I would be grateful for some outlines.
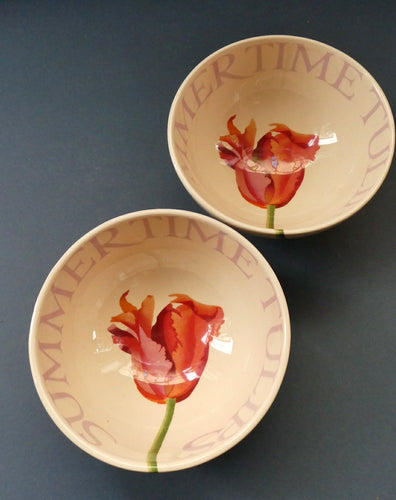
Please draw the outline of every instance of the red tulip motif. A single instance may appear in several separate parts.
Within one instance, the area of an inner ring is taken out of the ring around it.
[[[272,129],[259,139],[255,148],[256,124],[253,118],[242,133],[234,124],[235,115],[228,120],[227,126],[229,135],[220,136],[217,147],[220,157],[229,166],[235,170],[237,186],[242,196],[249,202],[259,207],[268,209],[270,215],[267,219],[267,227],[273,227],[273,216],[275,208],[283,207],[294,197],[303,180],[306,166],[314,161],[316,153],[319,149],[319,136],[311,134],[302,134],[294,131],[285,125],[276,123],[271,124]]]
[[[224,314],[221,307],[203,304],[194,300],[187,295],[178,294],[160,311],[153,325],[154,309],[154,299],[152,295],[147,295],[139,309],[127,300],[128,290],[121,297],[119,302],[122,312],[111,318],[112,323],[107,330],[112,334],[113,343],[118,344],[121,349],[131,356],[132,368],[134,381],[141,394],[150,401],[166,405],[165,418],[147,457],[149,471],[157,471],[157,455],[167,432],[173,415],[175,404],[187,398],[197,385],[207,363],[209,352],[209,345],[212,339],[217,336],[224,321]]]

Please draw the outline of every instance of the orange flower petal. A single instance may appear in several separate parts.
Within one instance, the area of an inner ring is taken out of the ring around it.
[[[152,295],[148,295],[143,301],[139,310],[138,310],[136,315],[138,324],[142,327],[145,333],[150,337],[151,335],[151,328],[153,320],[154,306],[154,299]]]
[[[303,160],[314,161],[316,152],[320,149],[319,142],[319,136],[312,134],[304,134],[298,133],[292,130],[284,124],[270,124],[274,127],[270,132],[278,132],[275,136],[277,144],[273,144],[273,153],[278,159],[290,162],[294,162]]]
[[[126,297],[129,293],[129,290],[127,290],[127,291],[123,293],[119,300],[120,306],[123,312],[133,312],[137,311],[137,308],[133,305],[127,301]]]
[[[131,312],[123,312],[118,315],[111,318],[111,321],[115,322],[119,322],[135,331],[136,326],[137,326],[135,314]]]
[[[302,134],[294,131],[282,123],[274,123],[270,125],[274,127],[259,140],[255,149],[253,150],[256,127],[254,120],[251,120],[243,135],[233,123],[235,115],[228,120],[227,125],[230,135],[220,137],[221,142],[218,146],[220,157],[226,161],[235,171],[237,184],[240,192],[247,201],[257,206],[265,208],[269,205],[281,207],[288,203],[294,196],[304,177],[304,169],[308,163],[314,160],[316,153],[319,149],[319,137],[314,134]],[[249,159],[258,163],[256,171],[251,165]]]
[[[230,134],[234,135],[238,135],[241,134],[240,130],[234,125],[233,120],[235,119],[236,115],[234,115],[230,117],[227,122],[227,126],[229,133]]]
[[[303,180],[305,172],[304,168],[297,171],[297,172],[289,174],[271,174],[273,190],[272,194],[268,193],[267,205],[273,205],[278,208],[283,206],[287,204],[294,196],[297,190],[301,184]]]
[[[249,202],[259,207],[264,208],[267,206],[267,198],[266,194],[272,182],[270,175],[262,172],[256,172],[248,169],[244,168],[236,168],[235,170],[237,186],[243,197]]]
[[[113,338],[113,342],[120,345],[121,349],[130,354],[134,370],[134,380],[138,389],[147,399],[164,404],[167,398],[175,398],[178,402],[189,396],[197,384],[207,362],[209,350],[209,344],[213,336],[218,335],[219,329],[224,320],[224,315],[221,307],[202,304],[183,294],[176,294],[174,299],[159,313],[155,325],[151,328],[154,308],[154,298],[149,294],[142,303],[139,310],[126,301],[127,291],[121,298],[122,308],[127,310],[111,319],[123,324],[132,330],[134,334],[119,328],[113,324],[108,329]]]
[[[227,164],[233,168],[238,161],[246,160],[252,157],[256,132],[256,125],[253,119],[250,122],[243,133],[234,125],[233,121],[236,115],[234,115],[228,120],[227,124],[229,135],[220,136],[217,146],[220,156]]]

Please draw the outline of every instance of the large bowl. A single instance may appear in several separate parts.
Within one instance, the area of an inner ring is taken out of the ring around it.
[[[290,331],[287,305],[279,282],[263,256],[242,236],[222,223],[209,217],[178,210],[150,210],[125,215],[102,224],[84,236],[67,251],[51,271],[38,296],[31,323],[29,351],[33,379],[42,403],[57,426],[75,444],[98,459],[121,468],[139,471],[170,471],[194,466],[219,455],[237,443],[252,430],[265,414],[276,396],[284,375],[289,355]]]
[[[394,124],[391,110],[384,94],[372,76],[355,60],[336,49],[317,41],[291,36],[263,36],[236,42],[217,51],[198,64],[181,85],[171,107],[168,125],[168,138],[170,153],[177,173],[185,187],[196,201],[212,215],[242,230],[268,236],[283,235],[289,237],[309,234],[328,228],[346,219],[363,207],[379,188],[389,170],[394,150]],[[249,125],[253,118],[255,125]]]

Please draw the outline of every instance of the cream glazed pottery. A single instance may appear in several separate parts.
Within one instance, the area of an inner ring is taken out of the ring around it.
[[[214,219],[185,211],[155,209],[125,215],[106,222],[86,234],[65,253],[51,271],[39,294],[32,317],[29,341],[29,355],[34,382],[44,407],[59,429],[76,445],[98,459],[118,467],[138,471],[170,471],[190,467],[212,459],[232,447],[251,431],[265,414],[276,396],[285,373],[290,347],[290,329],[287,305],[280,285],[269,265],[257,249],[233,229]]]
[[[394,150],[394,121],[385,95],[373,77],[357,62],[337,49],[316,41],[300,37],[271,35],[242,40],[222,48],[205,59],[188,75],[176,94],[170,112],[168,126],[168,143],[174,166],[184,186],[198,203],[212,215],[240,229],[262,235],[291,237],[310,234],[330,227],[346,219],[363,207],[379,189],[390,167]]]

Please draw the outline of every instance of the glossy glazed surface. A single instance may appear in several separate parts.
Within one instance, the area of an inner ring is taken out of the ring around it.
[[[268,236],[276,236],[276,230],[266,227],[266,210],[247,202],[241,196],[232,173],[220,159],[215,148],[218,139],[227,132],[226,124],[231,116],[236,116],[234,123],[242,131],[253,118],[262,133],[269,130],[271,124],[283,124],[300,133],[318,135],[320,148],[313,162],[307,166],[304,180],[295,197],[286,205],[276,211],[276,223],[286,236],[299,236],[319,231],[338,223],[355,213],[375,194],[385,178],[393,156],[394,146],[394,124],[391,110],[382,90],[369,73],[356,61],[334,48],[319,42],[299,37],[274,35],[241,40],[219,50],[202,61],[187,77],[177,92],[170,111],[168,127],[168,142],[175,169],[187,190],[211,214],[241,229]]]
[[[288,359],[290,334],[287,306],[278,281],[262,255],[242,236],[218,221],[197,214],[172,210],[153,210],[131,214],[109,221],[90,232],[71,247],[52,270],[39,295],[32,320],[30,335],[30,360],[35,384],[44,405],[59,428],[76,444],[95,457],[117,466],[134,470],[147,470],[146,456],[162,420],[166,398],[175,399],[174,418],[158,455],[158,470],[165,471],[188,467],[208,460],[230,448],[250,431],[267,411],[280,386]]]

